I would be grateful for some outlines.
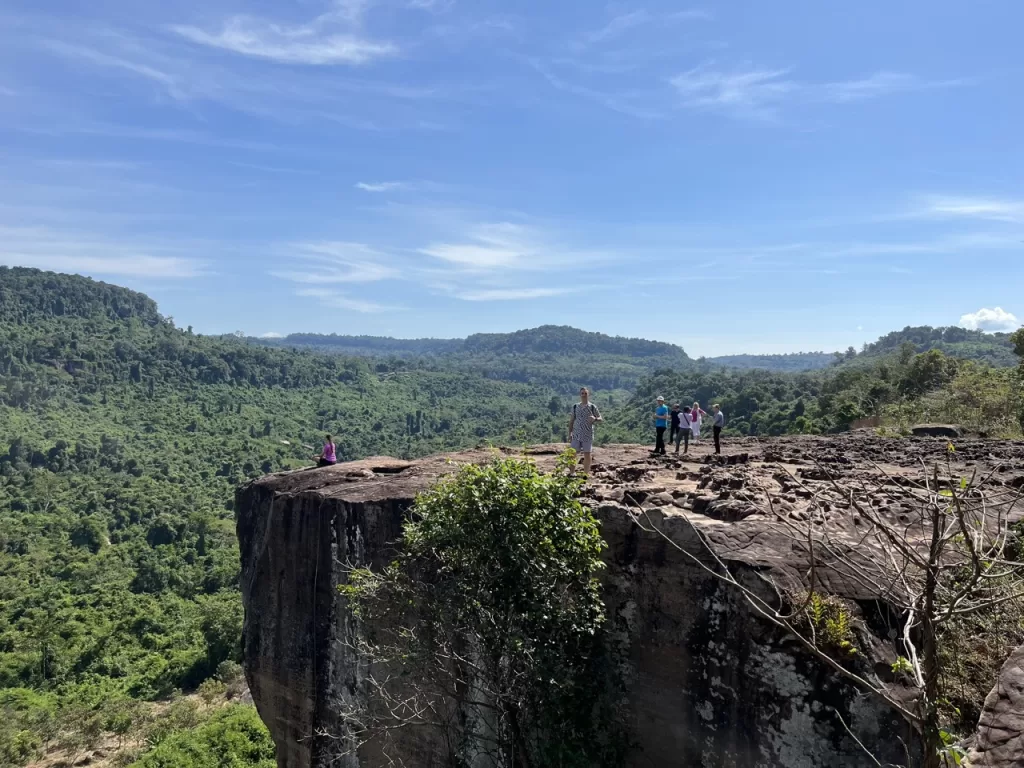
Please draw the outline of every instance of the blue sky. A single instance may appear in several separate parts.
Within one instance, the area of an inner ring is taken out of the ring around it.
[[[178,324],[204,332],[283,333],[305,331],[412,336],[454,336],[552,323],[678,342],[694,355],[846,348],[911,323],[1012,329],[1024,315],[1024,46],[1024,5],[1016,1],[723,2],[711,4],[432,0],[166,0],[158,4],[129,0],[7,0],[0,14],[0,262],[86,274],[148,292]]]

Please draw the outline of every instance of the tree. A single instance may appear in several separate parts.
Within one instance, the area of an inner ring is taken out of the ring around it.
[[[1020,328],[1009,337],[1014,347],[1014,352],[1020,360],[1018,368],[1018,419],[1023,431],[1024,429],[1024,328]]]
[[[583,482],[573,474],[573,458],[566,454],[554,474],[542,474],[531,461],[509,458],[483,466],[469,465],[417,498],[397,561],[381,573],[355,569],[343,589],[367,634],[355,650],[369,661],[370,696],[366,709],[352,711],[349,724],[354,733],[347,750],[376,737],[386,746],[391,729],[426,724],[448,735],[450,755],[468,761],[485,755],[489,764],[511,768],[597,766],[616,746],[607,720],[594,716],[604,682],[596,667],[604,615],[596,576],[604,543],[593,515],[577,499]]]
[[[1019,624],[1024,596],[1024,565],[1018,531],[1009,524],[1022,493],[986,482],[986,478],[955,476],[948,461],[943,472],[935,467],[911,488],[916,501],[914,509],[893,517],[850,488],[833,483],[864,528],[854,537],[837,529],[826,507],[813,496],[806,522],[799,522],[770,508],[762,511],[779,525],[806,554],[809,567],[801,585],[772,585],[776,599],[771,601],[741,581],[715,551],[704,534],[685,518],[713,561],[713,565],[679,545],[658,528],[643,509],[634,514],[634,521],[645,530],[657,533],[698,566],[740,591],[755,613],[799,641],[803,648],[841,677],[889,703],[920,735],[923,768],[940,768],[960,764],[964,753],[958,745],[957,725],[973,728],[975,723],[955,723],[961,714],[948,701],[965,681],[956,679],[955,656],[965,621],[984,626],[997,620],[1012,606],[1012,623]],[[897,657],[892,670],[919,690],[915,700],[896,694],[874,671],[856,663],[858,651],[853,643],[854,612],[825,587],[839,577],[868,589],[887,605]],[[991,662],[996,669],[1004,659],[996,656]]]

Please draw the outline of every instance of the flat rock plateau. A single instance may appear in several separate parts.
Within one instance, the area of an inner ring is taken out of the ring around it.
[[[834,436],[727,439],[720,458],[702,440],[685,455],[652,456],[645,445],[598,445],[583,501],[594,509],[608,546],[603,581],[609,636],[619,675],[614,694],[631,738],[625,766],[801,767],[870,765],[861,743],[883,764],[916,762],[915,735],[882,699],[859,692],[754,612],[738,590],[706,572],[719,558],[742,583],[773,601],[776,589],[800,590],[813,566],[820,586],[845,600],[859,617],[857,639],[865,670],[884,678],[896,697],[916,695],[888,672],[895,658],[890,627],[884,626],[878,585],[835,568],[795,531],[821,532],[867,566],[882,557],[857,509],[867,507],[884,520],[911,525],[920,484],[932,466],[945,477],[982,476],[1006,509],[1024,487],[1024,442],[960,438],[880,438],[867,431]],[[563,444],[510,449],[481,449],[408,461],[382,457],[264,477],[239,489],[236,500],[242,560],[245,666],[255,703],[276,740],[280,768],[410,766],[446,766],[442,735],[411,729],[392,738],[387,750],[371,742],[353,752],[339,748],[350,737],[344,714],[366,697],[366,660],[357,657],[349,640],[362,630],[337,590],[352,565],[378,568],[394,557],[405,515],[418,493],[462,464],[517,454],[529,455],[542,469],[553,469]],[[975,765],[1014,765],[986,749],[981,738]],[[1019,736],[998,739],[999,754],[1011,754]]]

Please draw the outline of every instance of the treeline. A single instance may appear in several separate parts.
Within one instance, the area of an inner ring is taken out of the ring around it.
[[[251,339],[259,344],[280,348],[309,349],[340,354],[353,354],[385,359],[400,358],[413,369],[442,370],[463,373],[475,373],[486,378],[535,385],[568,395],[585,386],[606,390],[632,390],[640,380],[660,368],[688,366],[693,363],[682,348],[667,343],[588,332],[565,326],[550,325],[511,333],[471,335],[465,339],[422,339],[408,340],[379,337],[293,334],[282,339]]]
[[[798,372],[822,369],[834,364],[836,360],[836,353],[815,352],[761,355],[746,354],[722,356],[707,358],[699,358],[696,363],[700,366],[745,369],[761,369],[780,372]]]
[[[884,417],[892,430],[906,430],[913,422],[937,420],[952,422],[990,436],[1020,436],[1024,420],[1020,374],[1014,369],[992,367],[947,355],[936,349],[917,355],[904,346],[900,353],[857,365],[839,366],[819,372],[789,374],[766,371],[689,370],[659,372],[641,384],[619,413],[612,417],[606,440],[629,439],[650,432],[652,405],[657,395],[685,405],[697,400],[706,408],[717,402],[727,415],[727,431],[733,434],[770,436],[845,431],[853,421],[872,416]]]
[[[909,326],[900,331],[894,331],[865,346],[858,356],[862,358],[877,358],[900,352],[907,345],[912,345],[913,353],[921,353],[936,349],[950,356],[974,361],[997,367],[1012,367],[1017,365],[1018,359],[1014,353],[1012,334],[1002,333],[989,333],[956,327]]]

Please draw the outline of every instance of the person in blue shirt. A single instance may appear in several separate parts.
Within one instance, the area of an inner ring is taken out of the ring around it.
[[[667,427],[669,416],[669,409],[665,404],[665,398],[660,396],[657,399],[657,406],[653,415],[656,431],[656,445],[653,453],[664,455],[666,452],[664,440],[664,434]]]

